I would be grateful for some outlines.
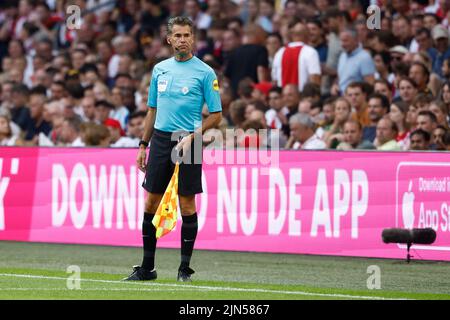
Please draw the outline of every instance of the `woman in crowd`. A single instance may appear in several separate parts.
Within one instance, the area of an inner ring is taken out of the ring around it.
[[[3,115],[0,115],[0,146],[13,146],[15,145],[17,140],[17,136],[13,135],[8,117]]]
[[[326,143],[328,148],[335,149],[339,143],[343,141],[343,127],[346,121],[350,119],[351,111],[351,106],[349,102],[344,98],[339,98],[334,102],[335,106],[335,115],[333,124],[331,126],[330,130],[324,133],[324,137],[323,139]]]
[[[410,127],[406,119],[407,118],[408,106],[405,102],[401,101],[397,101],[392,103],[390,107],[389,117],[397,126],[398,130],[398,134],[396,140],[403,150],[407,150],[407,147],[409,139]]]

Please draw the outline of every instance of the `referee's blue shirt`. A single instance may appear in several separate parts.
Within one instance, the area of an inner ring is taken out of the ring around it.
[[[217,112],[222,110],[218,83],[214,70],[198,58],[194,56],[190,59],[183,62],[178,61],[173,57],[156,64],[153,70],[149,93],[147,106],[157,108],[155,128],[162,131],[169,132],[184,130],[192,132],[200,126],[202,122],[202,109],[205,102],[207,104],[209,112]]]

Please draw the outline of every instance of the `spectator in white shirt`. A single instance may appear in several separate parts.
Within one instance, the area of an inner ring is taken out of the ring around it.
[[[315,133],[315,125],[311,117],[307,114],[297,113],[290,117],[289,121],[291,133],[291,135],[286,145],[285,149],[294,149],[313,150],[326,149],[326,144]]]

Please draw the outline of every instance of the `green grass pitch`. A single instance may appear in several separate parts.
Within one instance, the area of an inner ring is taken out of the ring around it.
[[[132,265],[141,263],[141,248],[28,243],[0,241],[0,299],[144,299],[235,300],[280,299],[284,300],[301,299],[450,299],[450,262],[433,262],[416,260],[409,264],[401,260],[373,259],[238,252],[195,251],[191,265],[196,272],[193,276],[193,282],[188,284],[176,282],[176,274],[179,261],[179,250],[158,248],[156,259],[158,280],[150,282],[122,282],[122,278],[130,273]],[[380,272],[380,289],[369,290],[366,283],[369,277],[368,266],[378,265]],[[67,269],[71,265],[79,266],[80,270],[80,289],[72,289],[76,284]]]

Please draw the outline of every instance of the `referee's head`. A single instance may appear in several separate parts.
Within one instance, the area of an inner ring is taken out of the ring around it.
[[[192,21],[187,17],[179,16],[169,19],[167,26],[167,41],[172,47],[176,56],[183,58],[192,55],[194,44],[194,26]]]

